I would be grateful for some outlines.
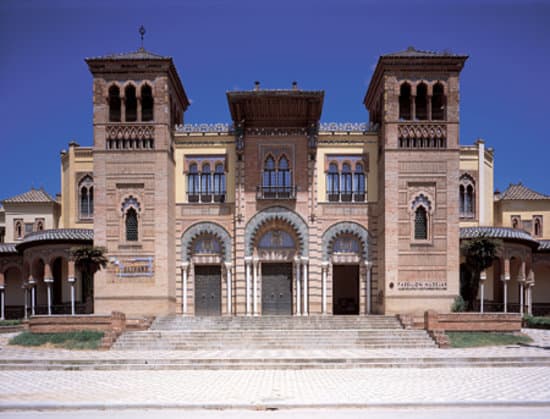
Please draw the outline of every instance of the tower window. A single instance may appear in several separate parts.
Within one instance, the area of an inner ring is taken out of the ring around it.
[[[353,200],[356,202],[361,202],[365,200],[365,175],[362,163],[357,163],[355,168],[354,179],[354,196]]]
[[[352,199],[352,177],[351,168],[349,163],[345,163],[342,165],[341,182],[341,200],[344,202],[350,202]]]
[[[226,194],[226,176],[225,172],[226,168],[225,159],[225,155],[210,155],[206,156],[186,156],[185,165],[187,168],[186,172],[187,180],[187,194],[189,203],[209,203],[216,202],[220,203],[225,202]]]
[[[133,85],[128,85],[125,90],[125,100],[126,122],[133,122],[137,121],[137,105],[136,90]]]
[[[339,186],[340,182],[339,181],[339,172],[337,163],[331,162],[329,165],[329,169],[327,175],[327,189],[328,201],[334,202],[338,202],[339,200],[340,187]]]
[[[126,241],[138,241],[138,222],[136,210],[133,208],[129,208],[126,213],[125,226],[126,224]]]
[[[225,198],[226,188],[225,175],[224,168],[222,164],[216,164],[214,173],[213,178],[213,184],[214,202],[224,202]]]
[[[399,119],[404,120],[411,120],[411,87],[408,83],[404,83],[400,86],[399,107]]]
[[[520,227],[521,221],[521,217],[518,215],[512,215],[511,218],[511,222],[512,228],[517,229],[521,228]]]
[[[459,194],[459,210],[461,218],[474,218],[476,213],[475,208],[475,183],[473,178],[468,174],[464,174],[460,177]]]
[[[445,120],[446,101],[446,97],[444,91],[444,87],[441,83],[437,83],[433,86],[432,105],[432,120]]]
[[[80,219],[86,219],[93,218],[94,196],[93,180],[90,175],[86,175],[79,183],[79,199]]]
[[[114,122],[121,122],[121,104],[120,91],[118,86],[112,85],[109,89],[109,121]]]
[[[414,236],[415,240],[427,240],[428,236],[427,235],[427,215],[426,210],[423,206],[419,206],[416,210],[415,213]]]
[[[146,84],[142,87],[141,92],[142,116],[142,121],[152,121],[154,118],[153,111],[154,99],[153,101],[152,88]]]
[[[288,158],[284,154],[277,160],[270,154],[264,159],[264,165],[261,186],[258,186],[257,191],[257,197],[261,199],[286,199],[294,197],[292,181],[292,174]]]
[[[542,237],[543,235],[543,226],[542,222],[543,220],[543,216],[541,215],[537,215],[533,217],[533,235],[536,237]]]
[[[212,198],[211,173],[210,165],[211,164],[207,163],[203,165],[201,173],[201,202],[211,202]]]
[[[427,89],[427,85],[424,83],[420,83],[417,87],[417,92],[415,100],[416,119],[421,120],[426,120],[428,117],[428,106]]]

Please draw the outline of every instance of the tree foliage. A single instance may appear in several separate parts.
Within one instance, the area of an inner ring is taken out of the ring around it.
[[[108,260],[106,256],[106,249],[102,247],[90,246],[83,246],[72,250],[71,253],[74,259],[76,268],[82,273],[83,285],[85,296],[93,301],[93,277],[95,273],[101,269],[106,267],[108,263]]]
[[[464,255],[466,264],[471,274],[462,276],[463,283],[461,285],[461,293],[467,304],[468,311],[472,309],[479,290],[480,273],[491,266],[501,246],[501,242],[485,236],[481,236],[464,241],[461,247],[462,254]]]

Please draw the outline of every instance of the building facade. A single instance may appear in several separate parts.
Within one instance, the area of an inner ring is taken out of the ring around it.
[[[289,89],[263,89],[257,82],[252,90],[226,92],[231,123],[191,125],[183,123],[189,100],[172,60],[141,49],[133,53],[86,59],[93,78],[93,147],[82,147],[73,142],[62,154],[62,194],[55,200],[45,194],[52,214],[34,217],[37,206],[31,203],[30,222],[14,214],[12,199],[3,200],[4,244],[0,246],[0,276],[7,305],[48,306],[72,303],[102,314],[116,309],[127,314],[244,315],[422,314],[427,308],[447,313],[459,291],[460,277],[467,271],[460,254],[460,240],[485,234],[503,241],[502,253],[485,275],[484,298],[498,310],[518,303],[518,309],[532,309],[532,289],[536,281],[534,303],[550,303],[549,227],[550,198],[516,184],[495,198],[493,194],[493,151],[480,139],[472,146],[459,145],[460,73],[468,57],[410,49],[380,57],[364,100],[369,123],[321,123],[324,91],[302,91],[295,82]],[[110,266],[95,275],[92,295],[80,283],[70,251],[76,244],[92,244],[106,248]]]

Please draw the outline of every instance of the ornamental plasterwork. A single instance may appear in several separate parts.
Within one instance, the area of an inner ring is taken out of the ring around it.
[[[432,139],[437,138],[446,138],[447,134],[446,130],[446,126],[442,124],[411,124],[400,124],[398,127],[398,138],[428,138]]]
[[[357,132],[361,133],[368,132],[377,132],[379,128],[379,123],[363,122],[321,122],[318,126],[317,132]],[[229,134],[235,131],[233,124],[223,123],[197,123],[195,124],[182,124],[174,126],[176,133],[190,134],[195,133],[210,134]],[[267,134],[256,133],[268,129],[260,128],[248,128],[246,134],[261,135],[298,135],[295,133],[290,134],[291,130],[285,129],[274,129]],[[299,135],[312,135],[311,130],[304,128],[294,129]],[[284,134],[275,133],[280,132]]]
[[[115,125],[106,127],[107,139],[149,139],[154,138],[154,126],[150,125],[126,126]]]

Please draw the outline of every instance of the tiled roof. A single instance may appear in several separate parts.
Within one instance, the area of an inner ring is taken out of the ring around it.
[[[15,243],[0,243],[0,254],[3,253],[17,253],[16,247]]]
[[[456,55],[446,51],[441,52],[431,51],[416,50],[412,45],[405,50],[383,55],[385,57],[431,57],[452,56]]]
[[[18,195],[3,200],[3,203],[44,203],[57,202],[53,198],[42,189],[36,189],[32,188],[32,189],[28,191]]]
[[[172,57],[167,57],[156,54],[146,50],[142,47],[137,50],[137,51],[125,53],[113,54],[97,57],[92,57],[87,60],[137,60],[141,59],[148,60],[164,60],[169,59]]]
[[[523,230],[504,227],[466,227],[464,228],[460,228],[460,239],[468,239],[480,237],[484,237],[493,238],[526,241],[533,245],[538,245],[538,241],[532,238],[530,234]]]
[[[525,186],[521,183],[515,184],[510,184],[506,190],[500,195],[500,200],[539,200],[550,199],[550,196],[539,193],[530,189]]]
[[[86,241],[93,241],[93,229],[53,229],[51,230],[45,230],[32,233],[25,236],[22,241],[17,244],[17,248],[28,247],[29,244],[37,244],[37,242],[59,241],[68,242],[73,241],[77,242]]]
[[[540,240],[539,243],[539,248],[536,250],[541,251],[550,251],[550,240]]]

